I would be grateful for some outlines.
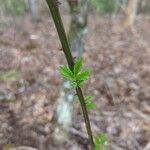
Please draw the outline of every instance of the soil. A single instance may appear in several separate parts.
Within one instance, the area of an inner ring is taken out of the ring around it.
[[[89,81],[84,85],[84,94],[94,94],[94,100],[97,105],[97,110],[89,112],[93,133],[106,133],[110,150],[145,150],[146,146],[150,143],[150,29],[150,18],[143,16],[138,16],[133,29],[120,32],[118,28],[121,20],[118,16],[113,18],[96,15],[91,15],[89,19],[89,29],[85,51],[83,55],[84,63],[85,67],[91,67],[93,70],[93,74]],[[60,45],[58,36],[51,18],[45,17],[39,22],[35,24],[31,22],[27,15],[16,24],[15,23],[5,31],[1,32],[0,41],[0,149],[5,150],[11,147],[25,145],[45,150],[41,146],[53,131],[53,119],[55,107],[55,103],[63,80],[58,73],[58,67],[64,63],[64,56]],[[79,135],[86,134],[83,118],[79,107],[76,107],[75,110],[72,129],[81,133],[78,135],[72,133],[70,139],[66,143],[56,147],[51,142],[49,150],[86,150],[89,148],[87,139]],[[68,20],[68,16],[63,17]]]

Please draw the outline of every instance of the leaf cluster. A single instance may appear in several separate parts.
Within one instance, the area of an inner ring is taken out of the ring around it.
[[[102,150],[103,148],[108,146],[107,143],[107,138],[105,134],[100,134],[96,136],[94,141],[95,143],[95,150]]]
[[[63,66],[62,65],[59,69],[59,73],[66,79],[72,82],[71,83],[71,84],[74,88],[81,87],[81,86],[84,81],[89,79],[91,75],[92,72],[91,69],[82,69],[82,60],[80,59],[78,59],[75,63],[73,70],[74,71],[70,70],[70,68]]]

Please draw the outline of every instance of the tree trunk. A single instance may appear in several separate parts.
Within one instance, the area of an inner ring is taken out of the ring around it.
[[[138,4],[139,0],[129,0],[127,6],[126,11],[125,18],[122,25],[123,29],[132,28],[133,28],[134,23],[137,11],[138,7]]]
[[[143,1],[139,1],[139,13],[145,13],[146,10],[145,10],[148,5],[149,8],[150,4],[149,6],[150,3],[149,0],[141,0]]]
[[[88,4],[89,0],[68,0],[68,2],[70,9],[71,20],[70,27],[68,35],[68,39],[70,47],[74,57],[81,57],[84,50],[85,40],[86,35],[87,31],[87,27],[88,9]],[[74,98],[74,94],[71,88],[71,86],[69,82],[65,80],[60,90],[59,96],[57,100],[56,112],[55,119],[55,128],[53,134],[53,142],[56,144],[60,144],[65,142],[69,137],[69,131],[72,124],[73,106]]]
[[[31,0],[27,1],[29,2],[29,7],[32,19],[33,22],[35,22],[39,21],[39,0]]]
[[[70,44],[70,47],[75,57],[80,57],[82,55],[84,48],[85,41],[85,37],[87,32],[87,24],[88,10],[88,6],[89,0],[68,0],[68,3],[70,7],[71,22],[70,26],[70,30],[68,35],[68,39]]]

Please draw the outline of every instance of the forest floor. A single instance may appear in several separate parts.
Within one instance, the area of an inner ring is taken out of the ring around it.
[[[119,32],[117,26],[119,26],[120,19],[107,17],[102,17],[95,15],[90,17],[89,22],[89,32],[87,38],[87,42],[84,54],[84,66],[93,68],[93,74],[90,80],[86,82],[84,94],[93,94],[98,109],[94,111],[90,111],[90,117],[93,133],[106,133],[108,138],[109,150],[150,150],[150,29],[150,18],[142,17],[138,17],[133,30],[127,30],[123,32]],[[52,20],[48,18],[42,19],[38,24],[32,24],[28,16],[20,21],[20,22],[12,26],[0,34],[0,122],[0,150],[6,150],[10,147],[24,145],[39,148],[43,145],[44,141],[53,131],[52,123],[54,114],[55,106],[62,80],[57,71],[59,66],[64,63],[64,57],[54,25]],[[51,147],[50,150],[88,150],[88,140],[81,135],[86,133],[82,117],[79,106],[74,109],[73,130],[70,140],[59,147]]]

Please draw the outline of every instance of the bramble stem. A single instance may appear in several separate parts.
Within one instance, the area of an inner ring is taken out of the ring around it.
[[[77,87],[79,88],[76,88],[76,92],[79,99],[83,114],[84,120],[85,122],[88,135],[91,148],[91,150],[95,150],[95,145],[93,140],[93,136],[90,123],[87,110],[84,98],[81,88]]]
[[[47,3],[53,18],[55,24],[59,37],[60,40],[62,45],[63,51],[67,60],[68,65],[71,71],[72,70],[73,72],[74,64],[74,63],[70,48],[68,43],[67,38],[62,21],[59,11],[58,5],[57,4],[57,0],[46,0]],[[94,144],[92,132],[90,123],[87,110],[84,98],[82,91],[80,87],[78,87],[77,89],[76,87],[76,92],[80,102],[82,108],[84,120],[86,125],[87,132],[89,137],[90,147],[91,145],[91,150],[95,150],[95,144]]]

